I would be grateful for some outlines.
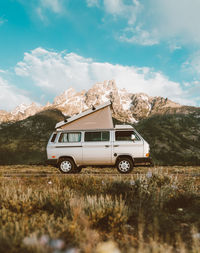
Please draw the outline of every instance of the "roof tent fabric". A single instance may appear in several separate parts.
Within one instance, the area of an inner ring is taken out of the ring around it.
[[[67,130],[80,130],[99,129],[109,129],[114,127],[113,125],[111,109],[110,110],[110,105],[108,105],[96,111],[95,110],[88,114],[71,122],[67,122],[59,127],[60,129]]]

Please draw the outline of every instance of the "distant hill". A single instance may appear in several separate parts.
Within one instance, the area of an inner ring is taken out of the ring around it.
[[[146,119],[142,120],[137,124],[136,128],[142,135],[150,144],[151,152],[155,164],[166,165],[200,165],[200,118],[199,113],[187,114],[189,115],[181,114],[156,115]]]
[[[150,143],[151,153],[155,164],[164,165],[200,165],[200,119],[199,112],[188,114],[177,114],[155,115],[142,120],[134,126],[144,138]],[[24,120],[13,123],[5,123],[0,125],[0,164],[40,164],[45,162],[46,158],[46,148],[47,142],[54,128],[56,123],[64,119],[64,115],[58,110],[47,110],[36,114]]]
[[[64,119],[63,114],[58,110],[48,110],[36,114],[24,120],[9,124],[4,124],[0,125],[0,164],[37,164],[44,163],[46,159],[46,146],[51,133],[54,129],[56,123]]]

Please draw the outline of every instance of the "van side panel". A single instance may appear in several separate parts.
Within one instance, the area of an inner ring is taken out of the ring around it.
[[[85,142],[83,145],[83,165],[112,165],[112,152],[111,154],[112,149],[111,142],[109,141],[105,142]]]
[[[61,158],[62,157],[72,157],[77,165],[83,164],[82,163],[82,144],[80,143],[74,143],[66,144],[57,143],[57,144],[54,149],[54,153],[57,159]]]
[[[112,148],[111,135],[111,131],[107,130],[105,131],[85,131],[84,135],[83,150],[83,165],[112,165]]]
[[[82,164],[82,158],[83,160],[82,153],[82,141],[74,142],[59,142],[59,138],[61,133],[59,133],[54,143],[49,142],[47,148],[48,159],[55,159],[57,160],[62,157],[72,157],[77,165]]]
[[[48,146],[47,151],[49,161],[50,160],[54,159],[57,160],[62,157],[72,157],[77,165],[83,164],[82,163],[82,146],[81,144],[77,145],[71,144],[65,144],[65,145],[58,143],[57,143],[54,145]]]

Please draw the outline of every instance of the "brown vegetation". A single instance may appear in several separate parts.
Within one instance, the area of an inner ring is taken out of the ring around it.
[[[83,169],[81,174],[62,175],[54,167],[34,166],[0,166],[0,252],[70,252],[91,252],[134,252],[146,253],[187,252],[195,253],[200,252],[200,218],[199,214],[200,206],[200,167],[168,167],[146,168],[136,168],[131,175],[118,175],[114,169]]]

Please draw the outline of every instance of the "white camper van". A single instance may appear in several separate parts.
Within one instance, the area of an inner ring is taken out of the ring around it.
[[[48,163],[57,165],[62,173],[80,172],[82,167],[91,166],[116,166],[120,173],[128,173],[132,171],[134,164],[140,162],[151,163],[149,151],[149,145],[133,127],[129,125],[117,125],[113,127],[112,119],[110,109],[110,103],[107,103],[102,106],[97,107],[70,118],[66,121],[61,122],[56,125],[56,131],[52,133],[47,146],[47,151]],[[105,123],[105,118],[107,119]]]

